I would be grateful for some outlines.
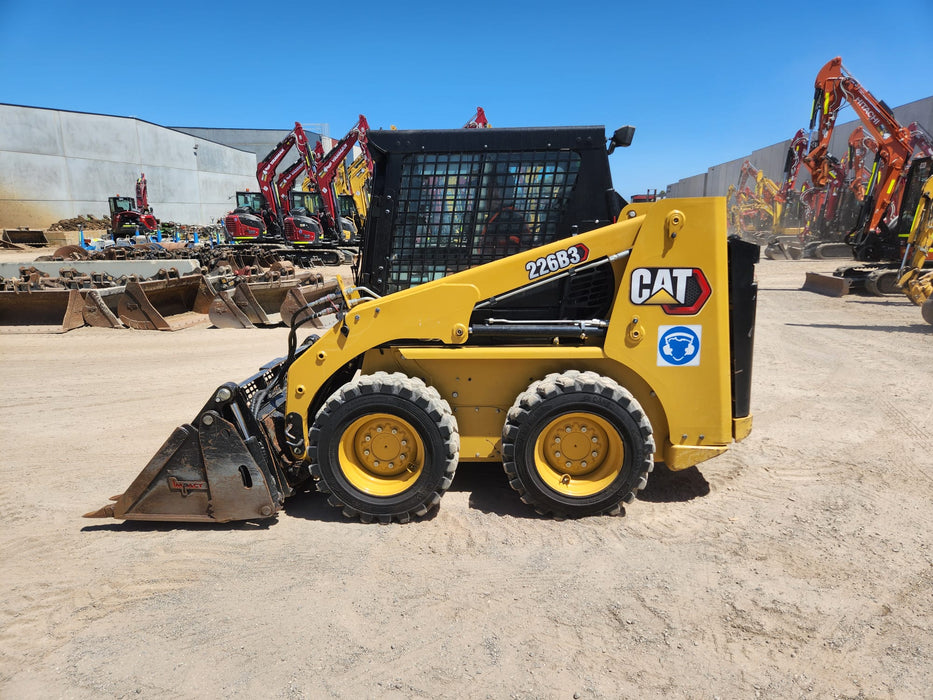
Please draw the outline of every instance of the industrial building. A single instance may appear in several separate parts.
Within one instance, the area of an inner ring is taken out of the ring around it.
[[[263,130],[191,129],[188,133],[135,118],[4,104],[0,108],[0,228],[45,228],[62,219],[91,215],[99,218],[108,214],[108,197],[119,195],[134,196],[136,179],[145,172],[153,211],[160,220],[202,225],[216,221],[234,207],[233,196],[237,190],[256,189],[257,152],[264,154],[289,132],[285,130]],[[313,142],[321,137],[308,133]],[[223,141],[210,138],[219,135]]]

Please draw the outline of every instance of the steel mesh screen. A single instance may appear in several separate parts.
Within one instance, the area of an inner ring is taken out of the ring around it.
[[[558,236],[558,225],[576,181],[580,166],[580,156],[572,150],[446,154],[414,154],[404,157],[387,274],[387,291],[403,289],[555,240]]]

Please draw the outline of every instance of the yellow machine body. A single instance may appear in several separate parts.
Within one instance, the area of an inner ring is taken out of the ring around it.
[[[613,379],[633,393],[651,421],[657,448],[654,459],[673,469],[686,468],[722,453],[734,439],[743,439],[751,429],[751,416],[732,420],[726,207],[724,198],[668,199],[626,207],[615,224],[505,258],[378,299],[360,299],[357,292],[348,292],[350,310],[291,365],[287,379],[287,413],[303,416],[306,435],[314,418],[312,404],[338,370],[357,358],[362,358],[361,374],[397,371],[423,379],[449,403],[459,427],[461,461],[501,461],[502,431],[508,409],[533,380],[568,369],[590,370]],[[582,245],[588,250],[584,263],[603,257],[611,258],[616,287],[605,338],[584,344],[514,345],[470,344],[470,317],[476,305],[576,267],[566,256],[568,248]],[[694,360],[680,367],[662,358],[663,335],[672,328],[688,326],[700,342]],[[685,314],[677,305],[683,279],[698,272],[706,282],[705,298],[695,312]]]
[[[897,284],[913,303],[921,307],[923,318],[929,323],[933,325],[933,270],[925,267],[933,248],[933,177],[930,177],[924,184],[908,237],[905,264],[902,269]]]

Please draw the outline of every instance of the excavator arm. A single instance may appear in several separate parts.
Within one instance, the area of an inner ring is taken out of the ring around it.
[[[869,153],[875,154],[878,150],[877,140],[865,133],[864,127],[859,126],[850,134],[848,153],[846,164],[848,186],[854,193],[858,201],[862,201],[867,194],[866,190],[872,173],[866,166],[867,157]]]
[[[275,185],[276,171],[278,167],[293,147],[297,146],[302,153],[307,152],[308,148],[308,142],[307,137],[300,123],[296,121],[294,129],[271,150],[257,165],[257,179],[260,189],[271,209],[277,221],[281,222],[283,215],[282,201],[279,191]]]
[[[923,317],[928,323],[933,324],[933,270],[924,267],[933,246],[933,177],[929,177],[925,182],[912,224],[908,240],[907,251],[899,275],[897,285],[911,301],[921,307]]]
[[[365,116],[361,114],[357,123],[330,151],[324,154],[322,148],[317,148],[313,157],[313,167],[309,168],[310,179],[320,193],[331,216],[336,221],[339,217],[339,212],[333,186],[334,181],[338,174],[341,165],[349,154],[354,145],[358,143],[365,155],[370,172],[374,169],[367,146],[367,134],[369,130],[369,126]]]
[[[490,125],[487,119],[484,109],[481,107],[477,107],[477,111],[464,126],[464,128],[490,128]]]
[[[835,57],[820,70],[815,81],[815,91],[810,123],[810,147],[803,159],[816,186],[824,186],[830,177],[827,160],[829,156],[828,149],[839,111],[847,103],[851,105],[878,146],[878,156],[867,186],[867,192],[877,192],[870,217],[866,217],[864,230],[870,232],[876,230],[894,200],[897,181],[904,173],[912,152],[909,130],[899,124],[890,108],[866,89],[843,67],[841,57]]]
[[[295,182],[302,174],[306,172],[307,166],[305,157],[301,156],[290,166],[284,171],[277,176],[275,185],[278,197],[280,202],[287,202],[289,193]]]
[[[806,133],[803,129],[799,129],[792,139],[789,147],[785,164],[783,180],[779,192],[780,201],[786,201],[788,194],[794,187],[802,163],[803,155],[806,149],[807,143],[807,137]]]

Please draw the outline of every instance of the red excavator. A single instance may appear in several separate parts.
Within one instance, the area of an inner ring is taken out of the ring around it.
[[[276,170],[294,145],[306,151],[308,147],[307,137],[300,123],[296,122],[294,129],[271,150],[257,165],[257,179],[260,189],[259,193],[247,192],[236,192],[237,207],[225,217],[224,223],[229,237],[238,243],[272,242],[273,243],[284,243],[284,228],[282,212],[282,204],[277,190],[274,185]]]
[[[361,229],[356,221],[362,222],[360,215],[352,197],[338,197],[335,191],[335,181],[339,174],[341,168],[354,145],[359,144],[366,158],[369,172],[372,172],[372,163],[367,146],[367,137],[369,126],[365,116],[361,114],[355,126],[325,154],[320,141],[315,147],[309,167],[309,173],[303,185],[304,190],[317,193],[325,208],[318,213],[329,215],[338,226],[342,245],[359,245]]]
[[[160,222],[153,214],[148,201],[146,176],[142,172],[136,183],[136,198],[118,195],[108,198],[111,222],[110,234],[113,239],[155,233],[160,229]]]
[[[331,226],[321,210],[310,211],[299,206],[299,201],[291,197],[290,189],[299,176],[308,170],[313,161],[308,139],[300,123],[296,122],[294,129],[257,164],[257,178],[260,188],[259,192],[241,191],[236,193],[237,206],[224,220],[228,235],[235,243],[270,244],[299,249],[305,254],[319,258],[325,264],[336,265],[352,262],[352,254],[338,249],[338,239]],[[276,176],[276,170],[294,146],[301,153],[297,161]]]
[[[487,119],[484,109],[481,107],[477,107],[477,111],[464,126],[464,128],[490,128],[490,125]]]

